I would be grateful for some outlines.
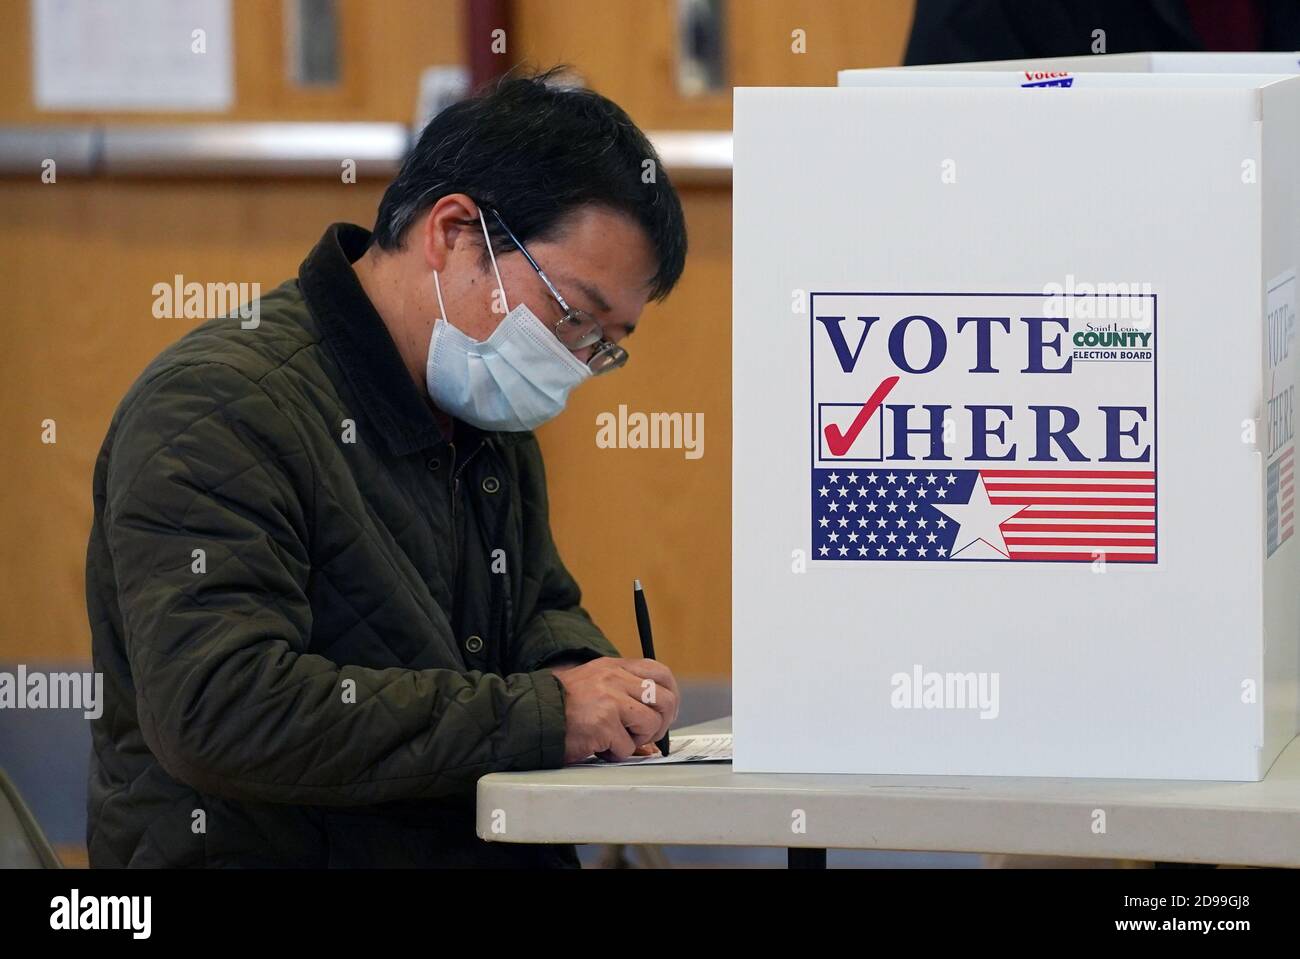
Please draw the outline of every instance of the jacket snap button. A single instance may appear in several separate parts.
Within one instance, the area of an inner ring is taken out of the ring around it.
[[[483,490],[487,493],[492,494],[498,491],[500,487],[500,483],[495,477],[489,476],[484,479],[482,483]]]
[[[436,458],[432,458],[427,461],[427,468],[431,471],[437,471],[440,466],[440,460]]]
[[[471,653],[477,653],[481,651],[483,647],[483,640],[477,635],[470,635],[465,642],[465,648]]]

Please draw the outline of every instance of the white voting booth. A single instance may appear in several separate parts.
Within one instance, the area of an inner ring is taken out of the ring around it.
[[[1294,534],[1297,267],[1300,260],[1300,87],[1300,55],[1137,54],[935,68],[843,71],[838,88],[738,88],[735,103],[734,218],[733,572],[735,769],[739,772],[868,773],[1259,780],[1297,730],[1300,701],[1300,547]]]

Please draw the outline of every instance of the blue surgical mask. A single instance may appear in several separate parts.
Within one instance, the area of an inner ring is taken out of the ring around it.
[[[438,273],[434,270],[434,280],[441,317],[435,319],[426,366],[426,386],[431,399],[443,411],[474,426],[487,430],[518,431],[531,430],[561,413],[571,390],[591,375],[590,369],[569,351],[522,302],[510,311],[481,208],[479,216],[501,297],[509,312],[487,340],[477,341],[447,322]]]

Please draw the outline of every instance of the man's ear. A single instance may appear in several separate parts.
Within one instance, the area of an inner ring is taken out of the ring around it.
[[[466,228],[466,223],[477,221],[479,208],[470,197],[464,194],[450,194],[440,198],[414,227],[419,236],[422,253],[427,268],[443,272],[452,253],[459,244],[472,243],[474,234]]]

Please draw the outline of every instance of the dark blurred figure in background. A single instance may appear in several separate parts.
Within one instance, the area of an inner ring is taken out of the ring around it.
[[[1150,51],[1294,51],[1300,48],[1300,0],[917,0],[914,22],[905,57],[906,65]],[[1104,48],[1097,50],[1097,30],[1104,31]]]

